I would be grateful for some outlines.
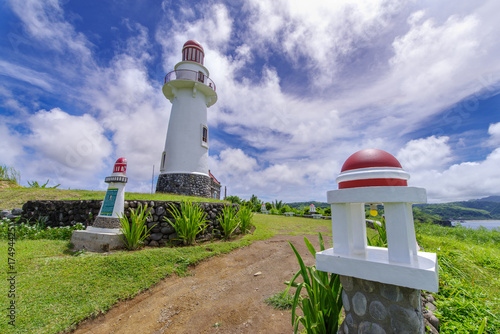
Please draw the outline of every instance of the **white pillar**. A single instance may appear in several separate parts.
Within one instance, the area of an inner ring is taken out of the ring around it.
[[[401,203],[384,203],[384,208],[386,220],[386,226],[388,243],[389,261],[399,263],[413,264],[417,251],[416,238],[413,223],[412,205],[408,203],[399,202]]]
[[[367,247],[366,234],[365,220],[364,203],[345,203],[341,204],[331,204],[332,216],[332,221],[333,243],[335,246],[335,252],[340,254],[349,255],[364,255]]]

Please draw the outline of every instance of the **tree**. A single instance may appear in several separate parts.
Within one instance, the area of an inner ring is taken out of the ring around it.
[[[237,196],[228,196],[227,195],[226,200],[232,202],[230,203],[242,204],[242,200]]]

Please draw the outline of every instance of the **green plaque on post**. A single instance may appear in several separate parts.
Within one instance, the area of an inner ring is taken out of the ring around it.
[[[101,210],[100,215],[103,216],[112,216],[118,191],[118,188],[108,188],[106,194]]]

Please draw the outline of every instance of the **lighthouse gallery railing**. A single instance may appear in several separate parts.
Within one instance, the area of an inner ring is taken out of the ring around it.
[[[216,91],[216,87],[214,82],[207,76],[201,72],[194,71],[192,70],[182,69],[180,70],[175,70],[168,73],[165,77],[165,83],[166,83],[172,80],[185,80],[196,81],[204,84]]]

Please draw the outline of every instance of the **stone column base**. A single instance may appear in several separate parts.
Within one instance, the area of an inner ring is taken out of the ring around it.
[[[211,198],[211,178],[206,175],[182,173],[175,173],[173,174],[160,174],[157,183],[156,192],[177,194],[182,195]]]
[[[342,299],[346,316],[338,332],[342,334],[360,333],[371,334],[395,334],[406,333],[423,334],[425,330],[421,303],[420,290],[408,288],[355,278],[347,276],[340,276],[341,282],[343,289]]]

